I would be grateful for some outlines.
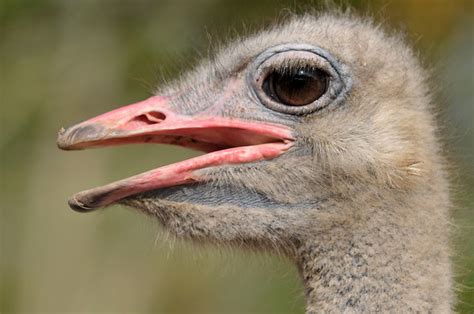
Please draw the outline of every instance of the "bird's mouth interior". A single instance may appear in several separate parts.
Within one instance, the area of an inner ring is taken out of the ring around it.
[[[205,152],[206,154],[193,158],[158,168],[121,180],[99,187],[80,192],[71,197],[68,204],[77,211],[89,211],[112,204],[127,197],[152,190],[178,185],[193,183],[207,180],[207,178],[197,171],[207,168],[256,162],[276,158],[289,149],[293,141],[292,132],[289,127],[272,123],[225,118],[207,115],[198,115],[192,116],[177,114],[167,106],[166,98],[156,96],[139,103],[120,108],[60,131],[58,137],[58,146],[62,149],[71,150],[138,143],[156,143],[177,145]]]

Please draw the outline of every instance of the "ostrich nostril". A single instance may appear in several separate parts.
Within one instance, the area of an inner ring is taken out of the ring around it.
[[[165,120],[166,119],[166,115],[164,113],[156,111],[152,111],[145,114],[146,118],[151,122],[155,123],[159,123]]]
[[[166,119],[166,115],[160,112],[156,111],[152,111],[140,115],[134,118],[131,122],[137,122],[143,124],[153,125],[154,124],[158,124],[162,122]]]

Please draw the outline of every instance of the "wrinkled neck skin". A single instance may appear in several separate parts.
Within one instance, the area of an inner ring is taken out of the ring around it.
[[[453,304],[453,296],[451,292],[451,268],[448,250],[448,228],[442,201],[437,208],[430,208],[414,197],[403,202],[380,202],[378,207],[368,208],[364,205],[348,204],[347,210],[358,213],[357,217],[352,217],[348,222],[317,232],[306,239],[297,251],[297,264],[305,286],[307,303],[307,313],[373,313],[378,312],[402,313],[409,312],[432,313],[449,313]]]

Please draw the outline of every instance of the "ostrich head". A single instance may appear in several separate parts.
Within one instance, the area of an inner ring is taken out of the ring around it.
[[[423,73],[416,59],[400,38],[389,36],[369,22],[354,17],[323,15],[300,17],[231,44],[176,82],[161,88],[156,95],[144,101],[117,109],[59,132],[58,144],[60,148],[69,150],[134,143],[162,143],[179,145],[203,151],[204,155],[143,173],[139,175],[74,195],[68,203],[74,210],[86,212],[116,203],[126,204],[154,216],[170,231],[180,236],[219,243],[224,242],[282,251],[296,261],[307,281],[313,276],[323,278],[325,264],[341,265],[337,258],[356,257],[368,264],[368,243],[377,256],[387,248],[378,239],[394,239],[401,229],[415,227],[423,234],[431,234],[434,217],[444,216],[436,211],[413,209],[424,202],[447,205],[445,188],[439,164],[433,123]],[[419,243],[401,240],[406,248],[415,248]],[[315,286],[307,283],[309,295]]]

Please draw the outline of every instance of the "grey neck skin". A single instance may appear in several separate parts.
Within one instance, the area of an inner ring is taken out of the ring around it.
[[[408,313],[412,312],[427,313],[450,313],[454,297],[451,292],[451,271],[446,242],[448,233],[442,216],[419,214],[425,210],[418,208],[411,208],[405,213],[409,215],[415,214],[417,219],[413,219],[396,215],[391,211],[388,215],[385,208],[379,208],[372,211],[369,215],[350,225],[335,227],[308,240],[299,249],[298,253],[300,257],[297,263],[306,289],[307,313]],[[438,219],[439,225],[432,224]]]
[[[320,204],[306,204],[300,208],[305,210],[304,219],[295,219],[295,208],[281,208],[281,204],[270,202],[264,194],[246,194],[245,190],[222,186],[218,189],[209,189],[200,184],[188,186],[164,189],[147,193],[124,201],[128,205],[136,207],[155,216],[169,229],[179,235],[188,235],[197,239],[205,239],[218,243],[223,242],[252,245],[252,239],[266,238],[270,248],[278,244],[284,244],[281,249],[288,248],[287,254],[298,266],[307,291],[307,313],[416,312],[449,313],[453,302],[448,236],[449,232],[448,205],[443,193],[422,188],[408,192],[380,191],[376,195],[359,190],[348,199],[332,199]],[[297,232],[293,234],[285,222],[297,224]],[[259,207],[262,203],[266,204],[265,211]],[[214,204],[228,204],[222,207]],[[291,245],[285,244],[291,240]]]

